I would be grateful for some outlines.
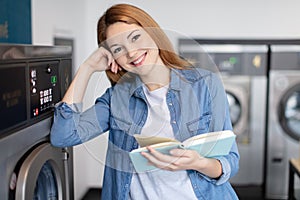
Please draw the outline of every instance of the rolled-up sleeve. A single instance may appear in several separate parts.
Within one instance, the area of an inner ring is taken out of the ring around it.
[[[95,137],[108,130],[109,114],[109,104],[107,99],[108,93],[106,92],[102,97],[98,98],[95,105],[83,112],[82,111],[82,103],[74,104],[70,105],[66,103],[62,102],[56,104],[54,114],[53,124],[51,128],[50,139],[52,145],[59,147],[64,147],[77,145],[87,141]]]
[[[211,105],[213,116],[213,120],[211,124],[210,131],[228,130],[232,130],[232,126],[231,122],[230,117],[229,107],[226,95],[222,82],[219,77],[215,75],[216,76],[212,76],[210,87],[210,92],[212,99]],[[222,184],[229,180],[229,178],[233,176],[238,172],[239,166],[239,160],[240,158],[236,141],[233,144],[231,149],[228,155],[224,156],[217,157],[221,164],[222,168],[222,175],[217,179],[212,179],[208,177],[205,177],[206,179],[211,181],[218,185]]]

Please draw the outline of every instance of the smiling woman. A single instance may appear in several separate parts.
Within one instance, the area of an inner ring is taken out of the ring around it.
[[[117,22],[107,27],[107,38],[106,43],[116,62],[118,66],[118,69],[123,69],[129,72],[139,75],[143,83],[147,86],[149,90],[153,90],[169,84],[169,76],[170,70],[163,62],[159,55],[159,51],[157,46],[153,39],[149,35],[146,31],[139,26],[135,24],[129,24],[122,22]]]
[[[122,68],[129,72],[135,73],[141,76],[149,76],[158,75],[157,73],[155,74],[149,73],[155,66],[159,66],[159,68],[165,67],[162,61],[159,56],[159,52],[158,48],[156,44],[144,29],[139,26],[135,24],[129,24],[122,22],[117,22],[107,28],[107,38],[106,43],[118,65]]]
[[[226,94],[221,81],[215,73],[193,66],[176,54],[168,38],[163,31],[151,17],[142,10],[134,6],[126,4],[120,4],[110,7],[98,21],[98,41],[99,47],[80,67],[62,101],[55,108],[54,122],[51,131],[51,141],[53,145],[63,147],[81,144],[109,130],[109,137],[102,195],[102,199],[128,199],[132,200],[141,199],[238,199],[228,179],[238,172],[239,155],[235,141],[227,155],[210,158],[204,157],[194,150],[180,149],[173,149],[164,155],[153,148],[147,147],[148,152],[142,154],[157,170],[138,173],[134,169],[128,154],[139,146],[133,135],[168,137],[181,141],[203,133],[225,130],[232,130]],[[85,90],[91,76],[95,71],[105,71],[112,84],[102,96],[96,99],[95,105],[82,113],[81,104]]]
[[[105,12],[103,16],[99,19],[98,24],[98,45],[103,46],[107,48],[106,42],[108,37],[107,32],[108,27],[118,22],[122,22],[129,25],[133,25],[138,26],[140,30],[147,33],[149,35],[146,37],[151,37],[155,44],[159,50],[159,55],[161,59],[166,66],[175,68],[180,69],[190,66],[191,64],[182,59],[176,54],[172,44],[169,39],[164,32],[152,17],[142,10],[134,6],[126,4],[119,4],[112,7]],[[108,69],[106,72],[108,77],[114,85],[124,73],[124,71],[115,73],[111,73]],[[152,47],[151,45],[148,47]]]

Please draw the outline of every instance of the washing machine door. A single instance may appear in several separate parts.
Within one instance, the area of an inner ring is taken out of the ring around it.
[[[43,143],[34,149],[27,157],[23,163],[19,171],[16,185],[15,200],[29,200],[56,199],[61,200],[68,199],[68,188],[66,183],[65,176],[63,160],[63,154],[62,149],[53,147],[48,143]]]
[[[239,100],[235,95],[230,92],[227,91],[226,94],[227,92],[227,98],[229,103],[230,115],[231,120],[233,127],[239,122],[241,115],[242,107],[241,109],[241,104]]]
[[[283,95],[283,97],[280,102],[278,115],[279,117],[280,123],[282,127],[289,136],[299,142],[300,138],[300,84],[299,84],[292,87]]]
[[[228,102],[229,104],[230,116],[233,128],[234,131],[237,136],[237,141],[243,143],[248,144],[250,139],[247,131],[248,127],[248,92],[243,88],[238,85],[240,84],[231,84],[227,82],[227,84],[224,80],[224,85],[227,96]]]

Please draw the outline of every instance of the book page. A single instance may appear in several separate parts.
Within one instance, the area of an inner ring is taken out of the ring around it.
[[[163,153],[168,153],[169,150],[175,148],[180,148],[180,143],[176,142],[163,142],[161,143],[150,145],[151,147],[161,152],[163,151]],[[142,148],[135,149],[130,152],[133,153],[145,151],[149,151],[147,149],[147,147],[140,147]]]
[[[167,142],[178,142],[177,140],[170,138],[161,137],[151,136],[144,136],[137,134],[134,135],[134,136],[138,143],[139,143],[140,147],[144,147],[155,144]]]
[[[201,144],[212,141],[216,141],[220,139],[224,139],[225,138],[234,136],[234,134],[233,132],[229,130],[224,130],[226,131],[209,132],[209,133],[202,134],[189,138],[183,142],[184,146],[188,147],[194,145]]]

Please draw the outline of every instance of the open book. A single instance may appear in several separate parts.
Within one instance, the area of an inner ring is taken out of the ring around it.
[[[149,171],[155,169],[155,166],[149,165],[148,160],[141,155],[142,150],[148,152],[146,146],[150,146],[154,148],[158,151],[165,154],[169,154],[169,151],[175,148],[180,148],[194,150],[198,152],[202,156],[206,157],[210,157],[223,156],[228,154],[231,148],[236,136],[233,132],[229,130],[213,132],[198,135],[190,138],[182,142],[180,142],[174,139],[168,138],[159,137],[151,136],[143,136],[136,134],[134,136],[140,146],[140,148],[134,150],[129,153],[129,155],[134,166],[136,171],[139,172]]]

